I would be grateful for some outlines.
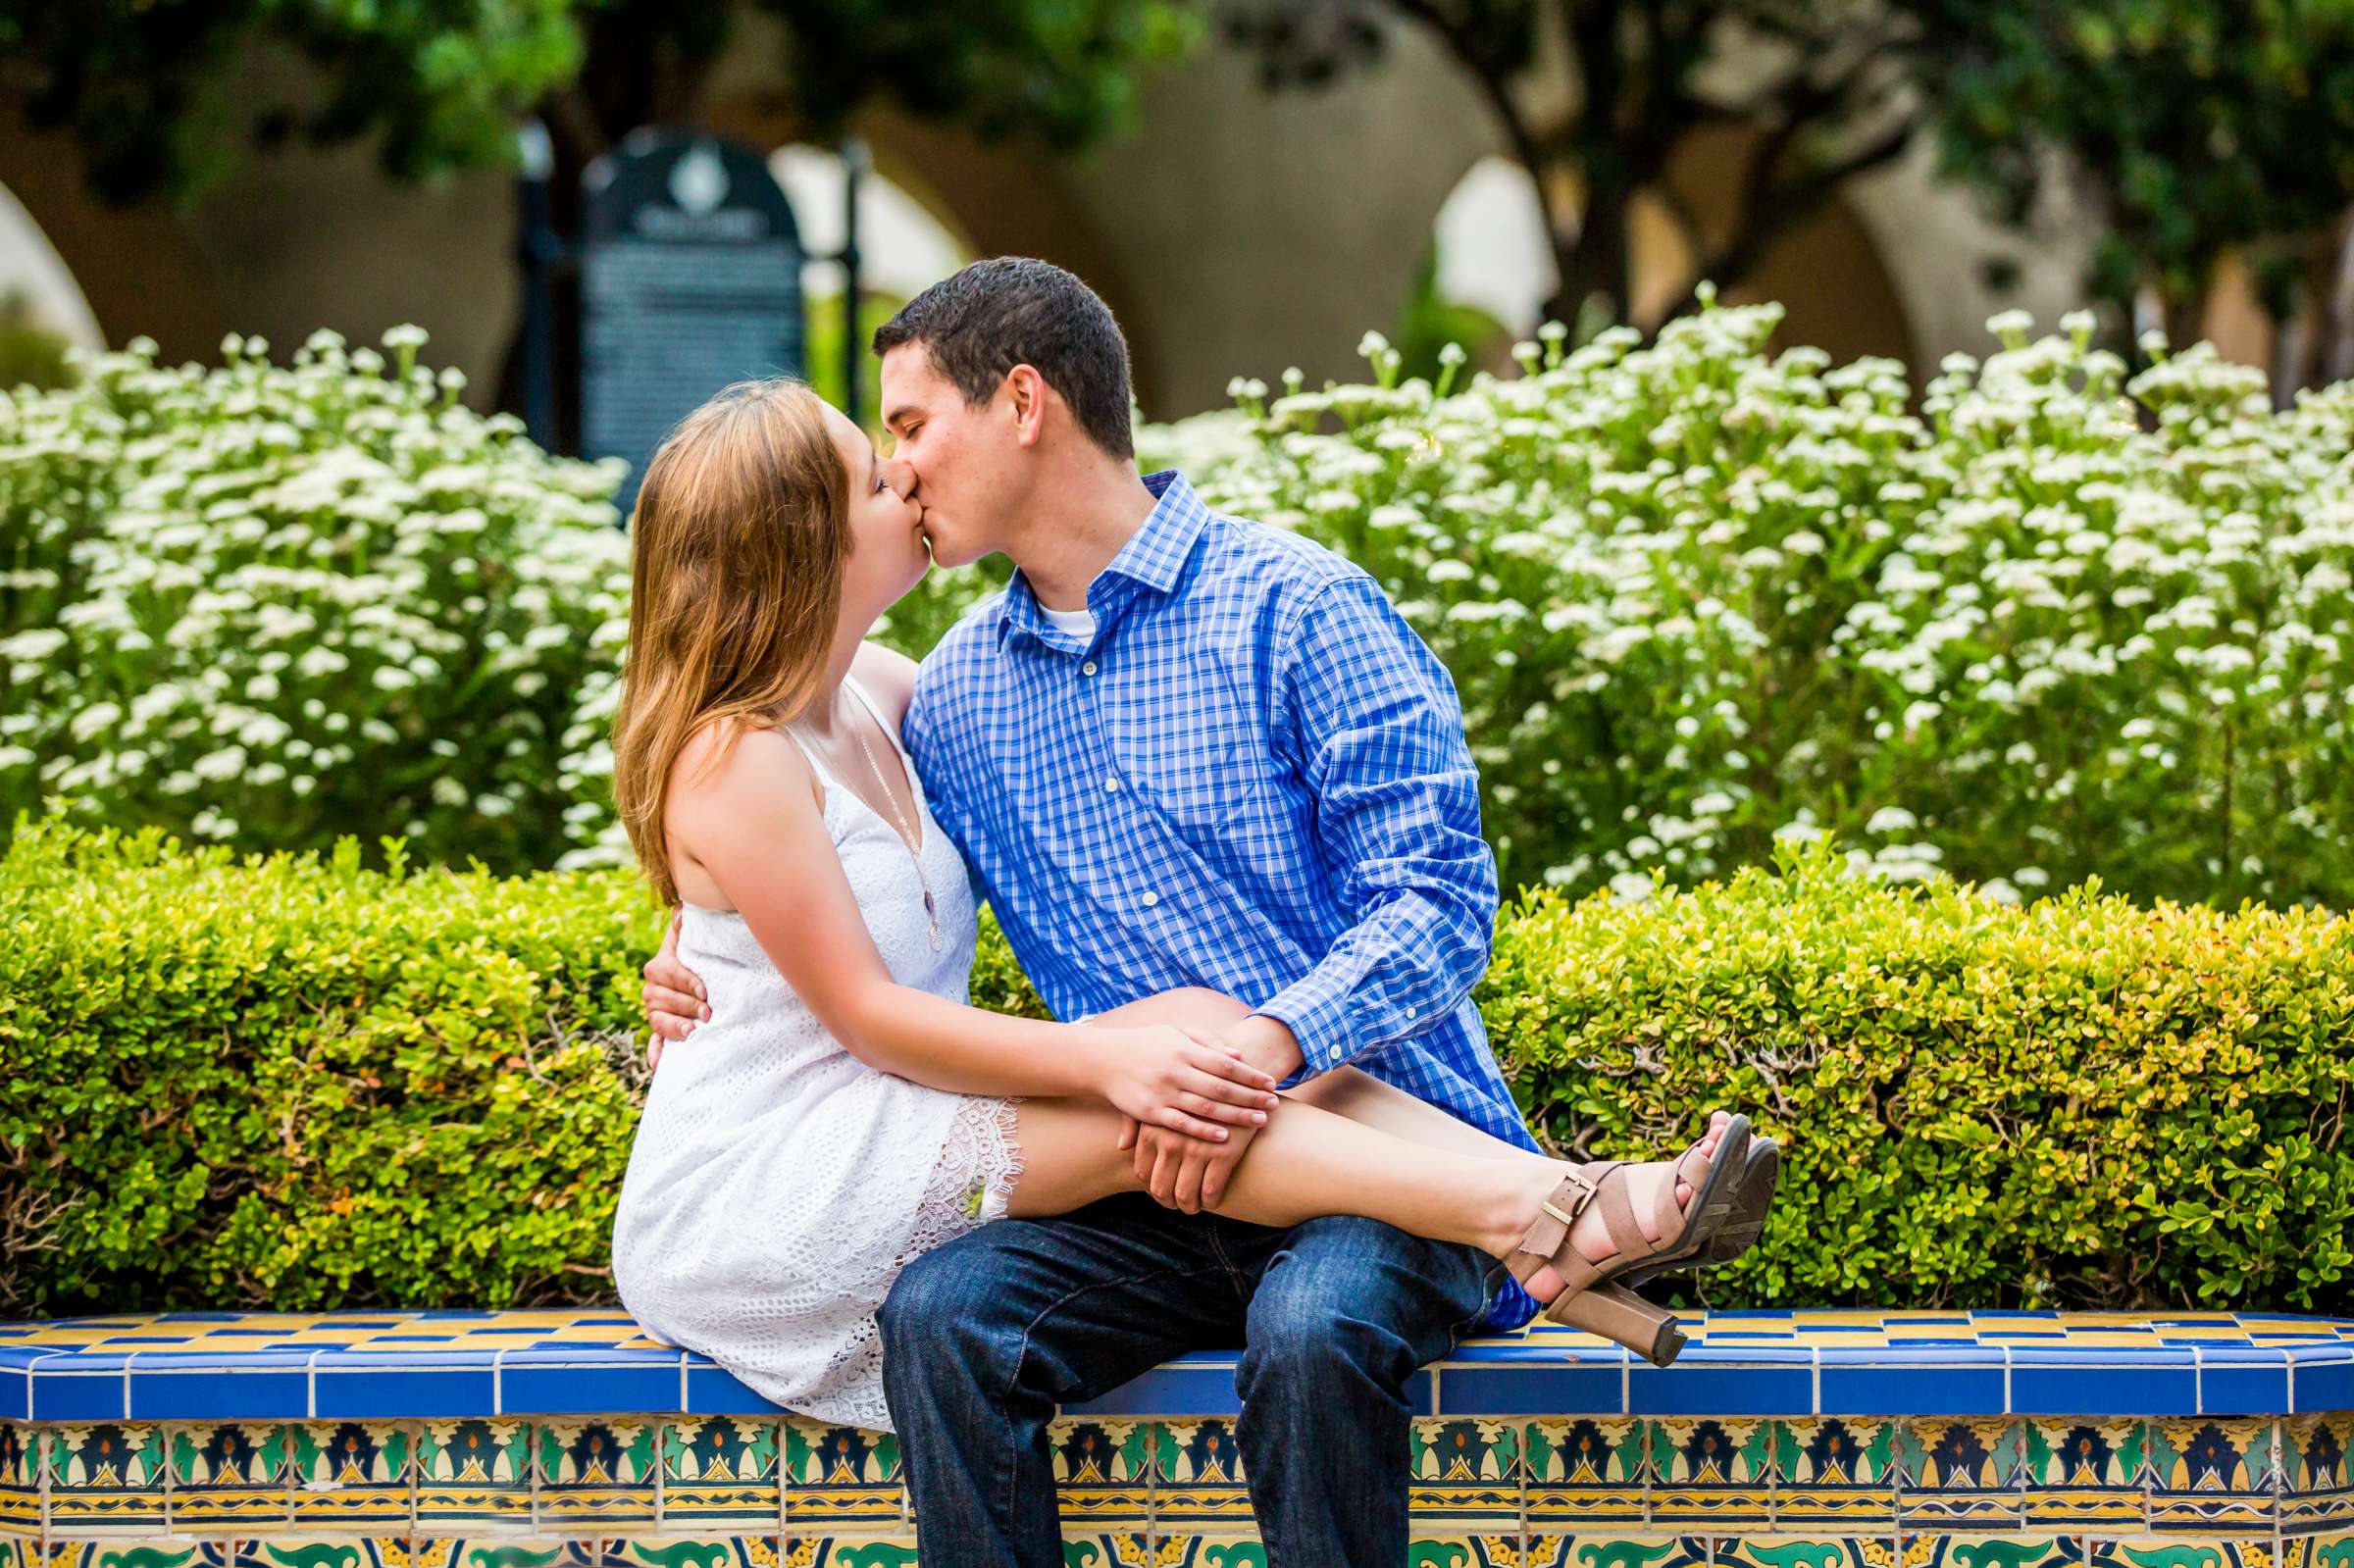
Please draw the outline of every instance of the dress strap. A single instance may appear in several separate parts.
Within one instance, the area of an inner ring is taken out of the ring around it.
[[[777,728],[801,751],[804,757],[818,774],[822,783],[833,785],[836,782],[830,771],[805,740],[788,725],[780,724]]]
[[[915,792],[919,803],[923,798],[921,782],[900,738],[897,728],[886,718],[882,710],[858,680],[845,672],[844,683],[856,694],[887,737],[899,758],[911,790]]]

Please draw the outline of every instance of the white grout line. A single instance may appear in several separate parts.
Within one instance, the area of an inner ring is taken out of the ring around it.
[[[2203,1363],[2202,1346],[2194,1340],[2191,1346],[2193,1354],[2194,1390],[2194,1413],[2202,1416],[2206,1414],[2204,1407],[2203,1381]]]
[[[1821,1376],[1820,1345],[1814,1344],[1810,1346],[1811,1366],[1811,1402],[1810,1415],[1819,1416],[1821,1412],[1821,1394],[1820,1380]]]
[[[2014,1398],[2012,1379],[2013,1361],[2013,1347],[2006,1341],[2002,1346],[2004,1370],[2003,1377],[2003,1413],[2007,1416],[2014,1414]]]
[[[502,1347],[494,1352],[492,1369],[493,1412],[494,1417],[503,1415],[503,1387],[502,1372],[504,1355],[509,1353],[509,1347]],[[537,1457],[535,1454],[534,1489],[535,1499],[537,1495]]]
[[[314,1423],[319,1419],[317,1405],[317,1361],[320,1355],[324,1354],[327,1347],[323,1346],[311,1352],[305,1363],[306,1381],[306,1419]]]

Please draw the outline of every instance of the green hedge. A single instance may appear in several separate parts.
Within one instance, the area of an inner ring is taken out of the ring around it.
[[[1481,1002],[1524,1104],[1557,1146],[1630,1156],[1680,1140],[1711,1104],[1746,1105],[1790,1150],[1783,1196],[1765,1245],[1710,1282],[1717,1304],[2226,1305],[2345,1312],[2354,1165],[2343,1140],[2354,1016],[2354,923],[2311,910],[2141,908],[2088,885],[2021,909],[1943,885],[1892,887],[1850,874],[1828,843],[1779,845],[1773,867],[1637,903],[1538,893],[1507,916]],[[330,857],[236,858],[226,848],[29,821],[1,864],[0,1314],[45,1315],[96,1308],[511,1304],[605,1297],[608,1231],[643,1074],[635,1027],[640,967],[663,922],[630,874],[590,870],[524,878],[363,865],[355,842]],[[994,934],[974,978],[977,1001],[1035,1012],[1038,1004]]]

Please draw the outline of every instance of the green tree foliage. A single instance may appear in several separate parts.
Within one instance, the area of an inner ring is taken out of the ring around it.
[[[1563,282],[1550,314],[1591,327],[1629,316],[1633,203],[1659,202],[1698,261],[1691,279],[1733,288],[1753,276],[1773,243],[1832,200],[1852,178],[1894,162],[1924,134],[1939,139],[1943,169],[1991,192],[2004,217],[2022,223],[2037,194],[2062,171],[2111,228],[2094,268],[2097,297],[2122,301],[2148,282],[2168,301],[2175,341],[2188,341],[2217,257],[2238,246],[2254,255],[2275,317],[2319,310],[2343,272],[2343,217],[2354,203],[2354,9],[2341,0],[1564,0],[1555,9],[1524,0],[1224,0],[1228,31],[1258,48],[1270,82],[1319,82],[1379,52],[1397,25],[1420,28],[1462,66],[1512,153],[1536,177]],[[1729,211],[1705,214],[1668,174],[1693,137],[1734,125],[1753,132],[1735,150]],[[1694,309],[1699,295],[1688,291],[1666,314]]]
[[[724,0],[0,0],[0,59],[30,83],[26,116],[38,128],[68,127],[85,151],[98,193],[126,204],[154,195],[190,201],[240,154],[233,126],[247,117],[263,146],[297,136],[326,143],[377,133],[384,168],[398,178],[423,179],[511,157],[514,122],[535,112],[552,127],[560,171],[578,168],[634,126],[684,114],[746,10]],[[1164,0],[756,0],[748,8],[781,25],[795,107],[814,134],[829,133],[871,97],[890,96],[920,116],[963,119],[987,132],[1025,128],[1061,142],[1078,142],[1124,123],[1138,65],[1181,52],[1197,30],[1188,13]],[[291,49],[311,64],[299,100],[247,103],[252,84],[235,69],[241,50],[256,44]]]

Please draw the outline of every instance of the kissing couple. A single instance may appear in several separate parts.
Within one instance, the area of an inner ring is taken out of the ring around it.
[[[1178,473],[1137,477],[1127,345],[1103,301],[1058,267],[1007,257],[976,264],[922,293],[875,333],[891,456],[797,380],[740,381],[686,417],[650,460],[636,503],[630,648],[614,738],[616,795],[642,869],[677,918],[645,977],[657,1060],[614,1219],[614,1281],[645,1330],[711,1358],[776,1404],[824,1420],[897,1432],[926,1568],[1035,1568],[1062,1562],[1049,1420],[1191,1347],[1242,1345],[1236,1438],[1270,1562],[1396,1568],[1407,1553],[1408,1377],[1477,1332],[1515,1330],[1540,1311],[1666,1365],[1683,1341],[1671,1316],[1631,1290],[1668,1267],[1727,1262],[1758,1236],[1779,1170],[1774,1144],[1723,1110],[1675,1160],[1571,1162],[1545,1157],[1522,1122],[1470,997],[1490,958],[1499,889],[1453,682],[1364,571],[1295,533],[1211,512]],[[920,667],[865,635],[927,572],[1003,550],[1018,567],[1006,588],[957,623]],[[1058,1023],[999,1015],[966,1005],[981,896]]]

